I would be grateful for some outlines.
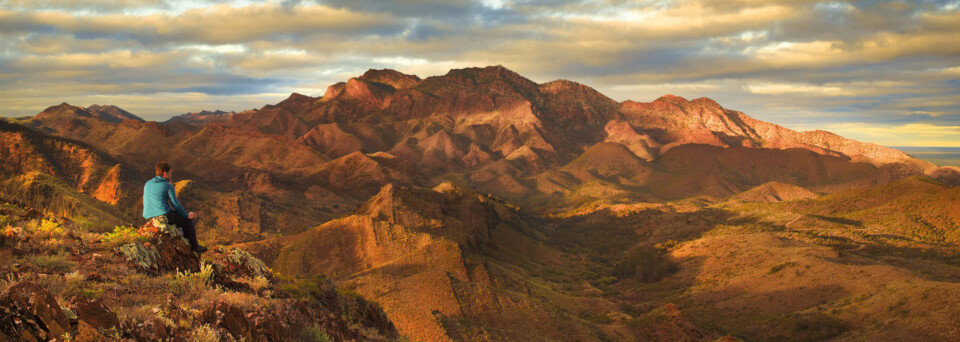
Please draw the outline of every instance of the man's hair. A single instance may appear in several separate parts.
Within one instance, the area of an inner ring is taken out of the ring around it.
[[[172,168],[169,164],[163,161],[156,165],[156,176],[163,176],[164,172],[169,172]]]

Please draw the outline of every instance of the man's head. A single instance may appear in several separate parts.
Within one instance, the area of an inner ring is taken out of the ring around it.
[[[171,178],[172,174],[172,168],[168,163],[164,162],[161,162],[156,165],[156,176],[159,176],[165,178],[169,180]]]

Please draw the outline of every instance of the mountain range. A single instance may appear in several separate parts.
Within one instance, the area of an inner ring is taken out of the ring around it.
[[[144,120],[116,106],[54,105],[33,116],[0,122],[0,147],[10,159],[0,165],[3,192],[59,215],[93,217],[105,227],[138,221],[143,182],[152,177],[153,165],[162,160],[175,166],[177,193],[188,209],[200,212],[199,237],[204,243],[245,248],[284,276],[306,278],[322,275],[380,304],[401,334],[417,340],[712,340],[725,336],[747,339],[866,339],[937,323],[914,308],[933,299],[913,299],[911,291],[890,290],[908,311],[900,318],[881,308],[887,300],[857,299],[879,287],[913,281],[935,289],[932,279],[960,279],[955,265],[956,193],[960,169],[926,163],[898,150],[844,138],[825,131],[798,132],[730,110],[709,99],[665,95],[651,102],[615,101],[588,86],[563,79],[539,84],[501,66],[459,69],[424,79],[392,70],[373,70],[331,86],[318,98],[294,93],[279,103],[244,112],[189,112],[161,123]],[[828,278],[802,278],[819,270],[842,274],[854,270],[868,278],[840,283]],[[888,274],[863,265],[889,268]],[[854,301],[871,307],[860,312]]]

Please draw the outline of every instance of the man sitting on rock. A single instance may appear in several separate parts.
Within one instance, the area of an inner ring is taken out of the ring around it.
[[[193,221],[198,215],[193,212],[187,213],[183,208],[177,199],[174,187],[172,184],[172,167],[165,162],[161,162],[156,165],[156,177],[147,181],[144,187],[143,202],[143,212],[142,216],[147,219],[151,219],[158,216],[165,215],[169,223],[178,226],[182,229],[184,235],[188,240],[194,252],[201,253],[205,252],[208,248],[200,246],[197,240],[195,228]]]

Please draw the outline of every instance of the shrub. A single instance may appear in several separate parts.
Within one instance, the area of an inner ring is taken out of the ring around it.
[[[277,289],[293,298],[310,301],[314,301],[321,296],[322,292],[320,286],[324,282],[326,281],[326,277],[322,274],[310,279],[286,279],[280,278],[281,282]]]
[[[654,248],[649,246],[640,246],[627,253],[619,262],[615,263],[613,269],[614,275],[621,279],[635,277],[644,282],[655,282],[670,274],[675,272],[679,269],[678,265],[662,256],[661,252]]]
[[[37,227],[35,232],[41,237],[62,237],[64,234],[64,230],[59,223],[43,219],[38,227]]]
[[[17,282],[20,281],[20,276],[17,274],[13,273],[9,273],[2,276],[0,276],[0,293],[12,284]]]
[[[322,330],[318,326],[314,325],[303,330],[300,334],[300,340],[306,342],[329,342],[333,340],[329,336]]]
[[[96,222],[99,222],[89,217],[80,215],[81,216],[77,216],[71,217],[71,221],[75,223],[78,229],[83,232],[88,232],[103,233],[109,231],[110,227],[108,226],[104,227]]]
[[[791,262],[787,262],[773,266],[769,271],[768,274],[773,274],[777,273],[787,267],[794,266],[798,265],[797,264],[796,262],[789,261]]]
[[[184,297],[188,296],[195,297],[199,296],[209,288],[213,278],[213,264],[202,263],[199,272],[181,271],[178,270],[175,276],[168,283],[171,293],[177,296]]]
[[[69,253],[61,252],[56,254],[42,255],[30,255],[26,256],[21,259],[24,264],[30,265],[46,273],[64,273],[73,269],[76,265],[76,263],[68,259]]]
[[[191,341],[196,342],[220,342],[220,336],[218,331],[207,324],[205,324],[198,327],[192,331]]]
[[[91,285],[86,285],[85,277],[78,272],[72,272],[60,276],[42,275],[32,274],[21,277],[21,280],[29,280],[35,282],[50,292],[59,302],[63,303],[67,299],[71,298],[76,295],[82,293],[83,286],[99,286],[95,284]]]
[[[140,235],[137,228],[126,226],[116,226],[112,232],[104,234],[103,239],[104,242],[110,245],[118,246],[133,242],[143,242],[148,241],[146,237]]]
[[[271,285],[270,280],[265,277],[261,276],[257,276],[255,277],[243,277],[239,279],[235,279],[236,281],[247,284],[255,293],[262,294],[267,297],[269,297],[272,295],[272,291],[270,291]]]
[[[0,226],[0,239],[7,238],[13,238],[22,233],[23,229],[19,227],[15,227],[8,225]]]

